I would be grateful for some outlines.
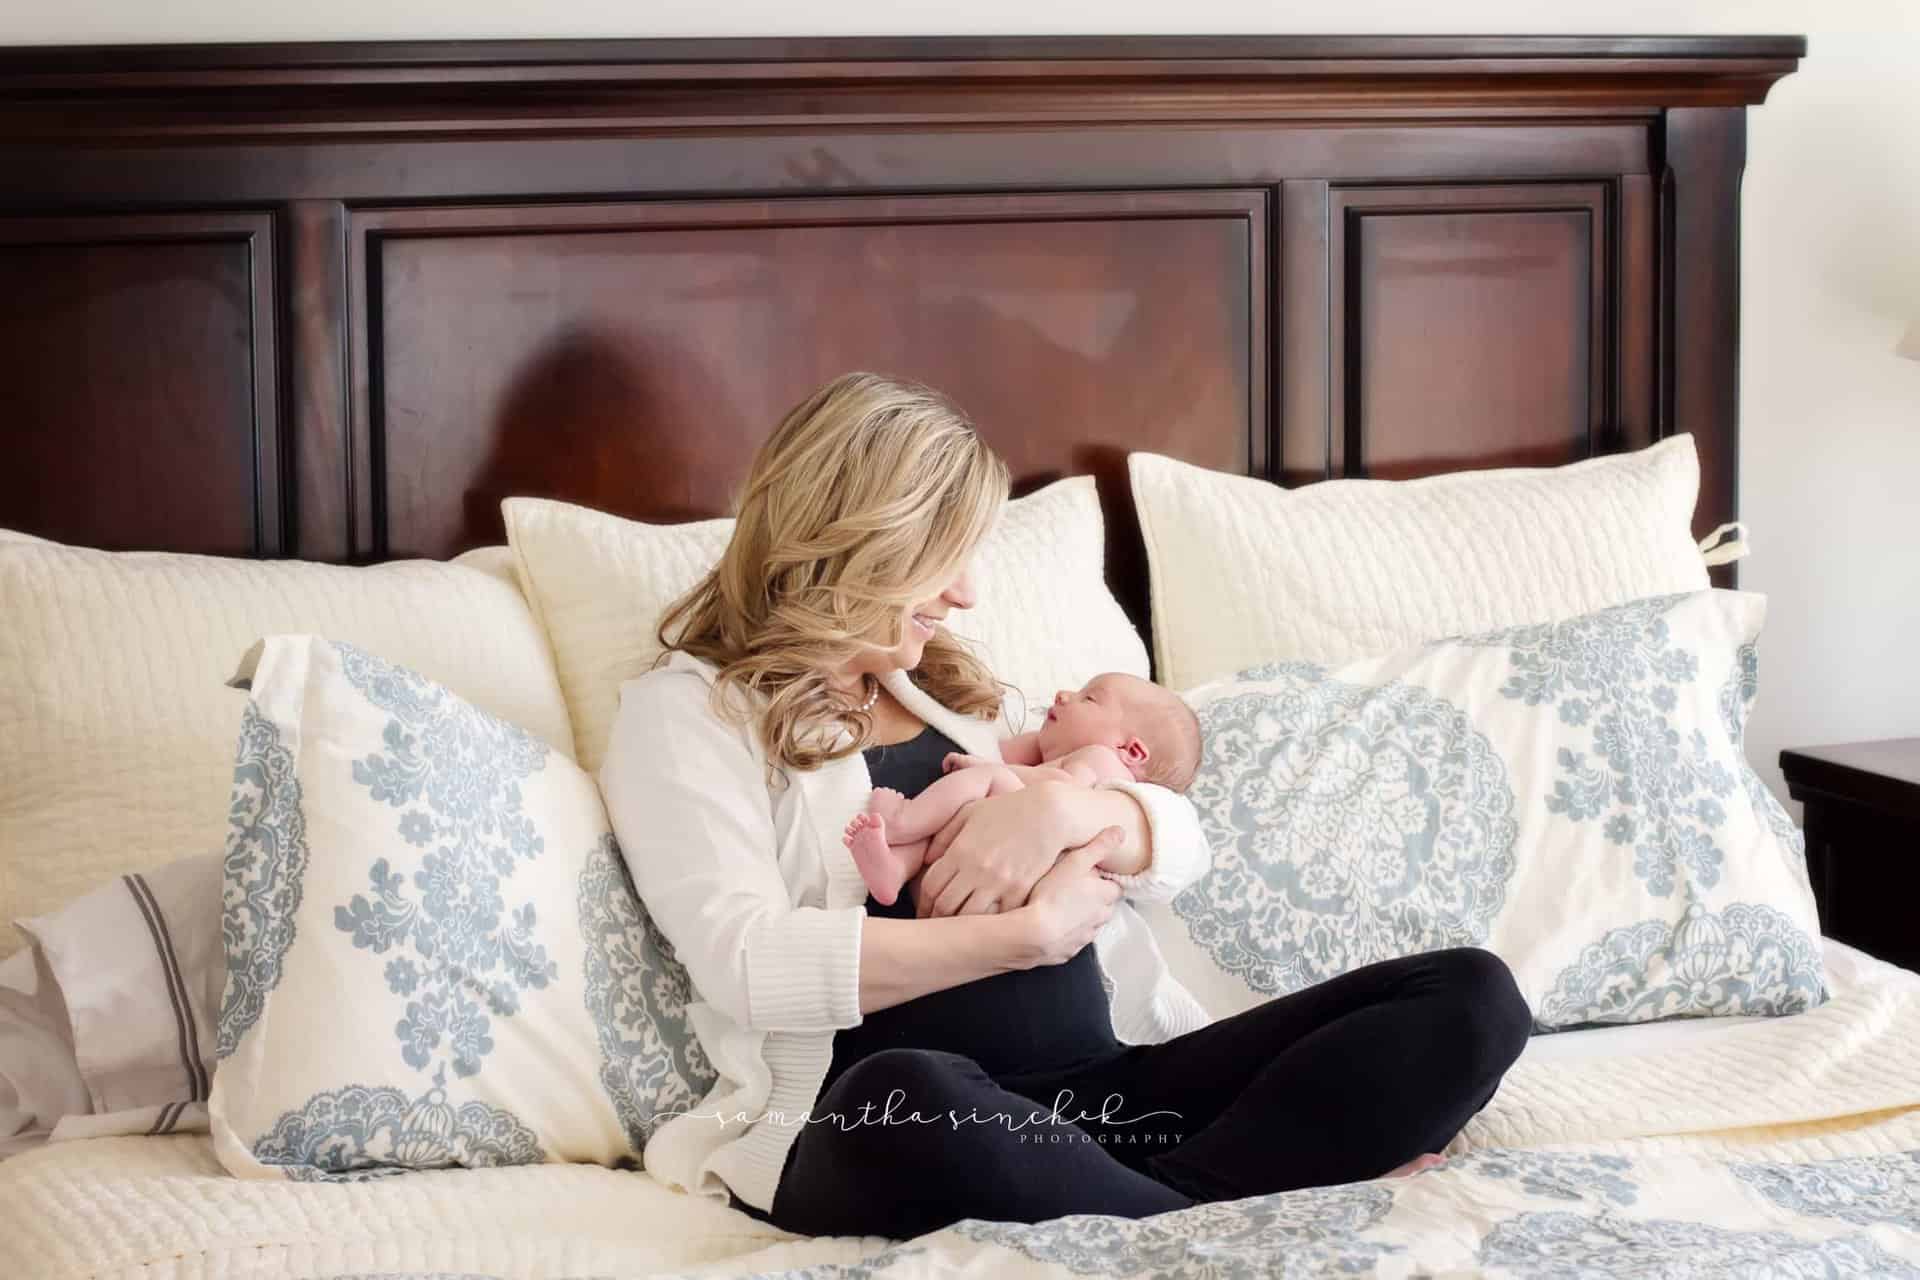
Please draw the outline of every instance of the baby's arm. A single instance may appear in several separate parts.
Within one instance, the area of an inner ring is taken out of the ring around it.
[[[1057,763],[1028,766],[1003,764],[995,765],[983,762],[977,757],[960,756],[956,753],[948,755],[946,768],[956,771],[970,771],[977,768],[999,768],[1019,779],[1023,785],[1031,785],[1038,781],[1053,781],[1082,782],[1083,780],[1062,767]]]
[[[1110,747],[1096,745],[1078,749],[1052,761],[1036,765],[999,764],[1027,786],[1039,781],[1066,781],[1089,787],[1106,780],[1135,780],[1121,757]],[[949,772],[994,767],[994,763],[982,757],[955,752],[947,754],[942,767]]]
[[[1039,733],[1031,732],[1011,736],[1000,740],[997,745],[1001,754],[997,756],[979,755],[963,752],[950,752],[943,759],[943,771],[949,773],[972,767],[1005,766],[1037,767],[1043,764],[1038,745]]]
[[[1043,763],[1038,743],[1039,735],[1037,731],[1014,735],[999,741],[1000,761],[1008,765],[1037,766]]]

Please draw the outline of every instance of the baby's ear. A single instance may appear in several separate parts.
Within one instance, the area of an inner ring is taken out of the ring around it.
[[[1149,748],[1136,736],[1128,736],[1117,749],[1123,760],[1136,773],[1146,764],[1150,757]]]

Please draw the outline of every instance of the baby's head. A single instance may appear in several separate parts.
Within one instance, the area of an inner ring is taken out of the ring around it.
[[[1111,671],[1094,677],[1080,691],[1059,691],[1038,734],[1041,758],[1051,760],[1090,745],[1114,747],[1137,778],[1183,792],[1191,782],[1201,757],[1201,735],[1196,715],[1176,693],[1143,679]]]

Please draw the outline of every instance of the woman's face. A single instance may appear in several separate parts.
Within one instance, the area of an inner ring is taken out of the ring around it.
[[[927,642],[952,610],[971,608],[978,601],[969,561],[937,595],[909,606],[901,612],[899,642],[891,648],[875,650],[861,665],[862,670],[877,675],[893,669],[911,670],[919,665]]]

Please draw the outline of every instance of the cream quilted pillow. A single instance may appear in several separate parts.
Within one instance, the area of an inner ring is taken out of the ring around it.
[[[1331,480],[1289,490],[1258,479],[1210,471],[1163,456],[1137,452],[1129,457],[1132,487],[1148,554],[1158,678],[1176,690],[1227,677],[1257,663],[1291,660],[1336,664],[1451,635],[1566,617],[1649,595],[1706,588],[1709,576],[1689,528],[1700,481],[1694,441],[1685,433],[1635,452],[1548,468],[1515,468],[1459,472],[1409,481]]]
[[[110,553],[46,543],[9,543],[0,556],[0,834],[0,924],[53,910],[110,878],[223,847],[235,743],[246,698],[224,684],[241,654],[265,633],[302,630],[344,640],[421,671],[570,755],[571,730],[544,638],[515,585],[485,571],[426,560],[361,568],[158,553]],[[12,929],[0,928],[0,956],[19,945]]]
[[[649,525],[549,499],[510,498],[502,505],[524,592],[547,629],[576,733],[577,759],[590,771],[598,770],[617,705],[619,684],[649,668],[660,652],[655,632],[663,612],[716,563],[732,533],[731,519],[672,525]],[[971,641],[998,678],[1020,691],[1029,706],[1045,706],[1058,688],[1077,687],[1102,670],[1147,675],[1144,644],[1104,584],[1104,528],[1092,477],[1073,477],[1007,504],[974,563],[981,600],[975,609],[950,614],[953,633]]]

